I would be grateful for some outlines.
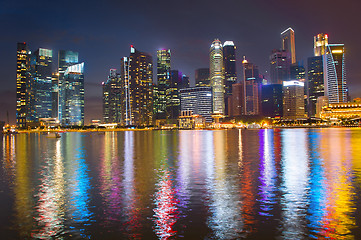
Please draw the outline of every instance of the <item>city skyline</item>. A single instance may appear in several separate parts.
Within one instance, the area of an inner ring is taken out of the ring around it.
[[[313,37],[320,33],[327,33],[331,43],[344,43],[346,48],[347,68],[347,82],[353,98],[361,95],[361,86],[357,83],[360,75],[357,65],[357,55],[361,50],[357,43],[357,35],[342,31],[342,26],[354,22],[353,8],[349,10],[349,5],[338,6],[337,11],[346,18],[335,20],[327,17],[327,10],[316,15],[317,6],[323,5],[323,1],[316,3],[309,13],[297,21],[290,12],[301,14],[308,7],[307,3],[290,4],[283,1],[279,1],[273,5],[264,1],[256,1],[262,4],[250,3],[243,5],[234,3],[234,10],[230,9],[231,14],[237,10],[242,12],[234,20],[234,24],[229,17],[212,27],[206,22],[217,8],[207,2],[187,3],[171,13],[176,15],[185,14],[189,17],[182,22],[177,21],[171,18],[169,23],[165,23],[155,14],[164,9],[163,1],[152,4],[139,1],[131,5],[123,4],[121,8],[116,2],[110,2],[113,9],[120,9],[124,16],[129,17],[128,25],[121,26],[112,24],[107,25],[107,21],[112,22],[117,18],[111,16],[106,18],[98,24],[92,24],[94,20],[99,20],[110,7],[102,4],[97,14],[86,5],[83,12],[78,12],[83,19],[73,25],[67,19],[73,11],[79,10],[82,4],[74,3],[73,9],[66,13],[61,12],[62,7],[52,12],[52,6],[41,5],[41,3],[15,3],[5,2],[1,12],[2,21],[11,22],[10,27],[4,25],[5,38],[1,40],[1,47],[5,57],[2,61],[3,75],[0,81],[2,85],[0,102],[3,107],[0,113],[0,120],[6,120],[6,113],[8,109],[11,122],[15,120],[15,92],[14,88],[16,63],[15,51],[17,42],[28,42],[32,49],[43,48],[52,49],[54,53],[61,49],[79,52],[81,56],[80,60],[85,62],[85,85],[86,97],[85,111],[86,123],[95,118],[101,119],[102,113],[102,97],[101,82],[105,81],[111,68],[120,69],[120,58],[128,52],[131,44],[153,56],[153,66],[156,50],[164,48],[171,49],[172,53],[172,68],[177,69],[189,77],[194,85],[194,73],[195,69],[208,67],[208,52],[209,44],[213,39],[218,38],[222,41],[232,40],[237,47],[236,54],[239,60],[244,54],[252,62],[259,66],[260,73],[269,72],[268,57],[272,49],[281,48],[280,37],[281,32],[290,27],[295,30],[297,61],[303,60],[305,66],[307,58],[313,56]],[[27,27],[21,25],[20,21],[24,17],[16,18],[21,13],[37,13],[48,9],[52,16],[47,24],[35,23],[35,19],[30,21]],[[252,24],[246,24],[251,20],[242,22],[241,19],[246,19],[258,9],[261,21],[252,19]],[[266,20],[281,5],[280,11],[285,12],[284,16],[277,16],[264,24]],[[205,9],[204,19],[198,18],[196,12]],[[140,10],[126,13],[127,6]],[[143,26],[139,23],[145,19],[150,21]],[[178,26],[173,28],[168,28],[161,30],[163,26]],[[318,22],[312,21],[323,17],[326,19]],[[328,10],[337,9],[328,4]],[[63,19],[63,24],[58,23],[59,19]],[[237,65],[239,76],[240,61]],[[311,26],[308,22],[315,22]],[[165,15],[171,16],[170,12]],[[233,3],[229,1],[224,4]]]

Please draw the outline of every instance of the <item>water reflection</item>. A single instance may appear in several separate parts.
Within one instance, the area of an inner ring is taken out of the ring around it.
[[[336,131],[332,129],[329,131],[322,131],[321,148],[321,156],[324,160],[325,178],[326,200],[323,216],[321,220],[322,226],[318,231],[319,234],[325,237],[336,239],[342,236],[350,236],[352,228],[354,228],[356,222],[352,214],[355,210],[355,206],[353,200],[355,193],[352,184],[352,164],[350,152],[347,147],[350,146],[350,131]]]
[[[157,236],[161,239],[168,239],[173,236],[175,236],[177,232],[174,228],[175,223],[179,217],[178,204],[178,200],[176,197],[176,190],[174,186],[174,176],[172,170],[172,164],[173,160],[171,155],[168,151],[171,145],[167,134],[162,134],[159,136],[160,140],[160,148],[156,158],[157,162],[157,172],[156,191],[154,195],[154,225],[155,223],[154,229]]]
[[[308,203],[307,193],[309,181],[308,180],[309,172],[306,133],[304,129],[292,129],[292,132],[282,135],[283,146],[282,171],[282,181],[281,185],[282,189],[282,196],[281,200],[282,212],[282,236],[287,239],[292,239],[305,238],[307,233],[306,230],[306,222],[305,220],[306,210]]]
[[[260,193],[260,210],[259,214],[264,216],[268,219],[273,216],[272,210],[273,210],[276,203],[276,193],[277,189],[276,184],[277,178],[276,180],[277,175],[276,168],[274,160],[273,141],[273,130],[269,129],[259,131],[260,153],[260,164],[259,168],[260,174],[260,183],[259,187]]]
[[[212,238],[219,239],[233,239],[239,237],[239,234],[242,230],[242,223],[241,214],[239,210],[241,208],[239,196],[234,193],[238,192],[236,181],[234,177],[227,175],[227,170],[225,149],[227,145],[227,139],[225,135],[228,132],[222,131],[214,131],[211,139],[205,140],[208,142],[213,142],[213,156],[209,160],[208,164],[214,167],[209,169],[208,178],[209,204],[209,209],[210,215],[208,220],[208,224],[212,231]]]
[[[4,239],[67,239],[71,238],[86,239],[171,239],[175,238],[194,239],[319,239],[356,239],[360,237],[361,176],[361,131],[356,129],[264,129],[260,130],[168,131],[133,131],[97,133],[63,133],[61,139],[49,139],[40,134],[23,134],[2,136],[1,152],[2,162],[0,181],[5,192],[0,192],[0,204],[5,211],[0,217]]]
[[[86,154],[83,143],[84,136],[74,133],[65,135],[63,153],[64,151],[64,159],[67,169],[67,175],[68,185],[66,193],[68,203],[67,201],[68,214],[67,218],[71,220],[70,230],[75,236],[78,235],[83,238],[90,238],[89,231],[86,226],[91,224],[92,220],[92,213],[89,206],[90,198],[89,192],[91,188],[90,179],[88,175],[89,170],[85,160]]]
[[[61,141],[56,141],[54,142],[41,142],[46,146],[48,150],[45,154],[44,159],[40,173],[40,181],[38,193],[35,195],[38,199],[35,208],[37,211],[36,223],[37,221],[37,228],[32,235],[35,238],[45,239],[44,238],[58,237],[62,234],[64,226],[63,224],[65,212],[64,213],[65,196],[64,192],[65,192],[64,170],[63,161],[61,150]]]
[[[101,224],[102,225],[107,228],[114,227],[119,227],[118,223],[122,216],[121,209],[122,198],[121,197],[122,192],[121,185],[121,177],[120,162],[118,148],[118,138],[116,137],[114,132],[107,132],[102,136],[103,143],[102,150],[103,152],[101,160],[100,179],[100,193],[102,197],[103,203],[102,209],[101,216],[103,220]]]

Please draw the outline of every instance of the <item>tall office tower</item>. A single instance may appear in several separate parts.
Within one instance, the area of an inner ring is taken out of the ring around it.
[[[269,117],[274,118],[283,116],[283,85],[281,84],[270,84],[266,85],[263,85],[262,88],[262,115],[265,117]]]
[[[306,72],[302,62],[297,62],[299,63],[292,64],[290,68],[290,79],[293,80],[298,80],[304,83],[304,103],[305,113],[308,114],[308,85],[306,79]]]
[[[347,95],[346,78],[345,57],[345,53],[344,44],[327,44],[326,52],[323,56],[324,81],[325,91],[325,96],[327,96],[329,100],[329,103],[338,103],[347,102]]]
[[[159,118],[167,118],[166,106],[168,101],[167,90],[170,86],[170,80],[171,58],[171,54],[170,50],[162,49],[164,50],[158,50],[157,53],[157,76],[158,98],[157,100],[158,104],[157,113],[156,117]]]
[[[292,119],[294,120],[304,118],[305,113],[304,108],[304,83],[300,81],[294,80],[290,80],[292,81],[284,81],[283,84],[283,118],[286,119]]]
[[[16,100],[17,98],[16,107],[16,123],[19,128],[26,128],[27,108],[28,97],[27,92],[27,86],[29,78],[29,65],[30,67],[29,60],[30,62],[29,55],[30,53],[25,42],[23,43],[17,43],[17,78],[16,82],[17,84]]]
[[[207,123],[212,121],[212,119],[211,115],[213,110],[212,105],[212,91],[211,87],[195,87],[193,88],[189,88],[181,89],[180,91],[180,95],[181,111],[191,111],[194,113],[192,114],[197,114],[205,118]]]
[[[223,54],[222,45],[220,40],[216,39],[212,42],[210,49],[210,84],[212,88],[213,106],[213,114],[218,114],[223,115],[225,114],[224,93],[224,73]]]
[[[166,110],[168,119],[177,119],[179,115],[180,111],[180,102],[179,91],[179,86],[182,80],[182,73],[177,70],[171,70],[170,73],[170,86],[167,90],[167,94],[168,98],[167,99],[167,108]]]
[[[285,81],[290,80],[290,67],[291,63],[290,54],[291,53],[286,50],[280,50],[274,49],[271,54],[270,57],[270,70],[271,78],[270,83],[273,84],[282,84],[284,80]]]
[[[178,87],[178,89],[182,89],[189,88],[190,86],[190,81],[188,76],[184,75],[182,75],[181,81]]]
[[[121,101],[122,107],[122,125],[148,126],[153,124],[153,69],[152,58],[149,54],[138,51],[131,45],[129,58],[126,57],[122,58],[121,65],[121,75],[123,92]]]
[[[29,80],[29,86],[28,90],[29,100],[29,111],[27,121],[32,122],[38,122],[40,118],[50,118],[52,115],[52,50],[40,48],[31,55],[31,61],[30,65],[31,69],[31,77]]]
[[[62,125],[70,126],[73,125],[81,126],[84,125],[84,62],[68,66],[63,74],[63,82],[61,86],[60,102],[61,116],[60,120]]]
[[[210,86],[209,68],[199,68],[201,69],[196,69],[195,74],[195,85],[198,86]]]
[[[310,117],[314,117],[316,113],[316,107],[317,99],[320,97],[324,96],[324,82],[323,63],[322,56],[316,56],[314,57],[309,57],[308,60],[308,82],[307,86],[308,90],[308,116]]]
[[[314,56],[321,56],[325,54],[326,52],[326,48],[328,44],[328,35],[326,34],[321,33],[316,36],[314,36]]]
[[[295,34],[294,30],[291,28],[289,28],[287,29],[281,33],[282,45],[282,50],[286,50],[286,51],[290,52],[291,62],[291,64],[295,64],[296,62],[295,42],[295,38],[294,34]]]
[[[225,114],[229,116],[228,109],[228,102],[232,99],[228,99],[232,94],[232,84],[236,83],[237,79],[236,66],[236,47],[233,42],[234,41],[225,41],[223,45],[223,56],[225,79]]]
[[[244,90],[243,83],[236,83],[232,85],[232,92],[231,101],[229,105],[228,104],[229,112],[228,110],[230,118],[231,117],[240,116],[244,114],[244,106],[245,102],[244,97]]]
[[[290,79],[293,80],[305,79],[306,77],[306,73],[305,68],[302,63],[295,63],[297,64],[292,64],[290,67]]]
[[[244,108],[244,114],[247,115],[259,115],[261,112],[261,89],[262,81],[259,77],[259,71],[257,66],[251,63],[250,63],[244,58],[243,63],[242,61],[243,75],[244,82],[243,80],[244,88],[244,101],[245,99]]]
[[[52,103],[52,108],[51,117],[54,118],[59,119],[59,74],[60,73],[56,72],[52,74],[52,91],[51,95]]]
[[[121,112],[120,108],[121,104],[121,81],[120,76],[116,71],[116,69],[110,69],[110,73],[108,77],[107,81],[102,83],[103,89],[103,119],[105,123],[120,123],[121,119]]]
[[[63,111],[65,111],[64,107],[66,106],[65,103],[66,100],[65,95],[65,90],[70,86],[64,78],[65,71],[66,71],[68,67],[78,64],[78,52],[69,51],[65,50],[60,50],[58,53],[58,96],[59,94],[58,101],[59,105],[58,110],[58,116],[59,120],[63,125]],[[57,87],[53,85],[53,88]],[[56,84],[55,81],[54,84]]]

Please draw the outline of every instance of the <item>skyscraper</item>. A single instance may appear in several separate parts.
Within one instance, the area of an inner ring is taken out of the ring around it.
[[[182,73],[177,70],[171,70],[170,73],[170,85],[168,89],[167,90],[167,108],[166,110],[168,119],[177,119],[179,115],[180,111],[180,101],[179,90],[179,86],[182,80]]]
[[[157,51],[157,81],[158,95],[157,104],[158,102],[157,111],[157,118],[167,118],[166,106],[168,101],[167,90],[170,86],[170,80],[171,58],[171,53],[169,49],[163,49]]]
[[[61,85],[60,103],[61,115],[60,121],[62,125],[68,126],[75,125],[80,126],[84,125],[84,63],[82,62],[67,67],[63,74],[63,81]]]
[[[231,97],[232,93],[232,84],[236,83],[237,79],[236,66],[236,54],[235,49],[236,51],[236,47],[233,42],[234,41],[225,41],[224,45],[223,46],[223,54],[224,60],[223,58],[224,63],[225,77],[225,114],[229,116],[228,109],[228,102],[232,99],[227,99]]]
[[[16,95],[16,123],[19,128],[26,128],[27,106],[28,98],[27,91],[27,87],[29,76],[29,51],[25,42],[23,43],[17,43],[17,78],[16,82],[17,86]]]
[[[210,86],[210,81],[209,68],[199,68],[201,69],[196,69],[195,74],[195,85],[198,86]]]
[[[153,69],[152,58],[149,54],[141,52],[135,49],[132,44],[130,51],[130,55],[128,59],[127,57],[122,58],[121,68],[122,90],[123,91],[122,98],[122,125],[148,126],[153,124]]]
[[[262,86],[262,115],[265,117],[269,117],[273,118],[278,117],[282,117],[283,115],[283,85],[281,84],[268,84]]]
[[[338,103],[347,102],[347,97],[346,76],[345,57],[345,53],[344,44],[327,44],[326,52],[323,56],[324,81],[325,91],[325,96],[327,96],[330,103]]]
[[[236,83],[232,85],[232,94],[230,104],[228,105],[229,109],[229,116],[233,117],[238,116],[240,116],[244,114],[244,108],[245,100],[244,96],[245,92],[244,89],[243,82],[241,83]]]
[[[116,69],[110,69],[110,73],[108,77],[107,81],[102,83],[103,89],[103,119],[105,123],[120,123],[121,121],[121,108],[120,110],[121,102],[121,81],[120,76],[116,71]]]
[[[28,121],[33,122],[38,122],[40,118],[50,118],[52,115],[52,50],[40,48],[31,55],[31,77],[29,80],[29,86],[28,93],[30,97],[29,102],[29,110]]]
[[[283,118],[286,119],[290,119],[294,120],[302,118],[304,118],[304,83],[300,81],[292,80],[290,81],[284,81],[283,84]]]
[[[311,117],[315,116],[316,112],[316,107],[317,99],[320,97],[324,96],[324,82],[323,63],[322,56],[314,56],[316,57],[312,57],[308,58],[308,87],[308,115]]]
[[[188,76],[186,75],[182,75],[181,81],[178,88],[181,89],[189,88],[190,86],[190,81]]]
[[[293,29],[289,27],[289,28],[284,31],[281,33],[282,45],[282,50],[286,50],[286,51],[290,52],[291,61],[291,65],[292,64],[296,63],[296,59],[295,44],[295,33]]]
[[[328,35],[326,34],[321,33],[316,36],[314,36],[314,56],[321,56],[325,54],[326,53],[326,49],[328,44]]]
[[[232,92],[232,84],[236,83],[237,79],[236,64],[236,47],[233,42],[234,41],[225,41],[224,45],[223,46],[224,67],[225,81],[225,89],[227,94]]]
[[[271,54],[270,57],[270,69],[271,79],[270,83],[273,84],[282,84],[284,80],[285,81],[290,80],[290,67],[291,63],[290,52],[286,50],[280,50],[274,49]]]
[[[222,45],[220,40],[216,39],[212,42],[210,49],[210,81],[212,89],[213,107],[213,114],[218,114],[222,115],[225,113],[224,108],[225,110],[224,97],[224,75],[223,54]]]
[[[197,114],[200,115],[205,118],[207,122],[211,122],[212,120],[211,116],[212,112],[212,91],[211,87],[195,87],[193,88],[189,88],[181,89],[180,92],[181,111],[192,111],[193,114]]]
[[[68,82],[64,79],[64,75],[67,68],[73,65],[78,64],[78,53],[76,52],[65,50],[60,50],[58,53],[58,79],[57,77],[58,83],[57,82],[58,86],[57,85],[58,91],[58,117],[59,121],[63,124],[66,124],[62,121],[63,117],[63,113],[65,113],[66,102],[65,93],[66,90],[69,86]],[[54,78],[53,85],[53,89],[56,88],[56,78]],[[56,101],[55,95],[52,101]],[[55,103],[52,104],[55,105]]]
[[[259,115],[261,111],[261,80],[259,77],[259,71],[257,66],[252,63],[249,63],[245,58],[242,63],[243,70],[244,84],[243,82],[244,88],[244,94],[245,98],[244,99],[245,101],[244,106],[245,106],[244,110],[244,114],[247,115]]]

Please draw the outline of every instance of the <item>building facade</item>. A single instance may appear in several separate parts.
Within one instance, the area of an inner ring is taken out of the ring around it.
[[[230,98],[232,94],[232,85],[237,82],[236,60],[236,47],[233,42],[234,41],[225,41],[223,45],[223,60],[224,64],[225,86],[225,114],[229,116],[228,109],[228,102],[229,102],[228,98]]]
[[[257,66],[252,63],[249,63],[245,58],[242,63],[243,73],[244,83],[243,81],[244,87],[244,102],[245,100],[244,107],[244,115],[259,115],[261,112],[261,92],[262,80],[259,76],[259,71]]]
[[[209,87],[210,85],[210,81],[209,68],[199,68],[201,69],[196,69],[195,74],[195,83],[196,87]]]
[[[17,43],[17,64],[16,87],[17,85],[16,92],[16,123],[19,128],[26,128],[27,110],[28,105],[27,104],[28,100],[27,87],[30,76],[29,77],[30,60],[29,55],[30,53],[27,46],[25,42],[23,43]]]
[[[191,111],[193,115],[194,114],[199,115],[205,118],[207,122],[211,122],[213,120],[212,119],[211,115],[213,110],[212,105],[213,100],[212,95],[212,88],[210,87],[196,87],[192,88],[181,89],[180,94],[181,112],[186,111]]]
[[[121,63],[121,77],[122,81],[121,84],[123,93],[121,98],[122,120],[122,124],[126,126],[149,126],[153,124],[153,69],[152,58],[149,54],[136,50],[132,44],[130,51],[130,56],[122,58]]]
[[[300,81],[293,80],[291,81],[284,81],[283,84],[283,118],[286,119],[290,119],[294,120],[301,119],[305,117],[304,104],[304,83]]]
[[[31,55],[30,70],[31,74],[30,75],[28,93],[29,98],[28,107],[29,105],[28,120],[30,122],[38,122],[40,118],[48,118],[52,117],[52,50],[40,48]]]
[[[212,42],[210,49],[210,83],[212,88],[213,106],[213,114],[225,115],[224,93],[225,89],[224,82],[225,77],[224,76],[223,52],[223,48],[220,40],[216,39]]]
[[[316,112],[316,107],[317,99],[324,96],[324,85],[323,60],[322,56],[314,56],[316,57],[312,57],[308,58],[308,63],[307,61],[308,69],[308,86],[307,84],[308,92],[308,116],[311,117],[315,116]]]
[[[314,37],[314,56],[321,56],[325,54],[326,53],[326,49],[328,44],[328,35],[326,34],[321,33],[315,36]]]
[[[157,101],[156,112],[157,110],[156,117],[158,119],[163,119],[167,118],[169,114],[167,112],[167,102],[169,102],[169,95],[167,95],[167,92],[170,87],[170,81],[171,59],[171,53],[169,49],[163,49],[157,51],[157,87],[158,91],[157,98],[156,103]]]
[[[82,62],[67,67],[63,75],[63,81],[61,85],[60,102],[60,109],[61,115],[60,121],[63,126],[80,126],[84,125],[84,63]]]
[[[282,84],[284,80],[285,81],[290,80],[290,67],[291,63],[290,52],[286,50],[280,50],[274,49],[271,54],[270,57],[270,78],[271,76],[270,83],[273,84]]]
[[[346,83],[346,76],[345,55],[345,51],[344,44],[327,44],[326,52],[323,56],[324,81],[325,92],[325,96],[327,96],[329,100],[329,103],[338,103],[347,102],[348,98],[347,88]]]
[[[287,29],[281,33],[282,45],[282,50],[288,51],[290,53],[291,63],[291,64],[295,64],[296,63],[296,59],[295,42],[295,33],[293,29],[291,28],[289,28]]]
[[[106,81],[102,83],[103,93],[103,119],[104,123],[120,123],[121,121],[121,108],[120,110],[121,104],[121,81],[120,74],[116,73],[116,69],[110,69],[110,73],[108,77],[107,81]]]
[[[262,86],[262,98],[261,102],[262,106],[262,115],[265,117],[275,118],[279,117],[278,118],[283,116],[283,85],[281,84],[268,84]]]

